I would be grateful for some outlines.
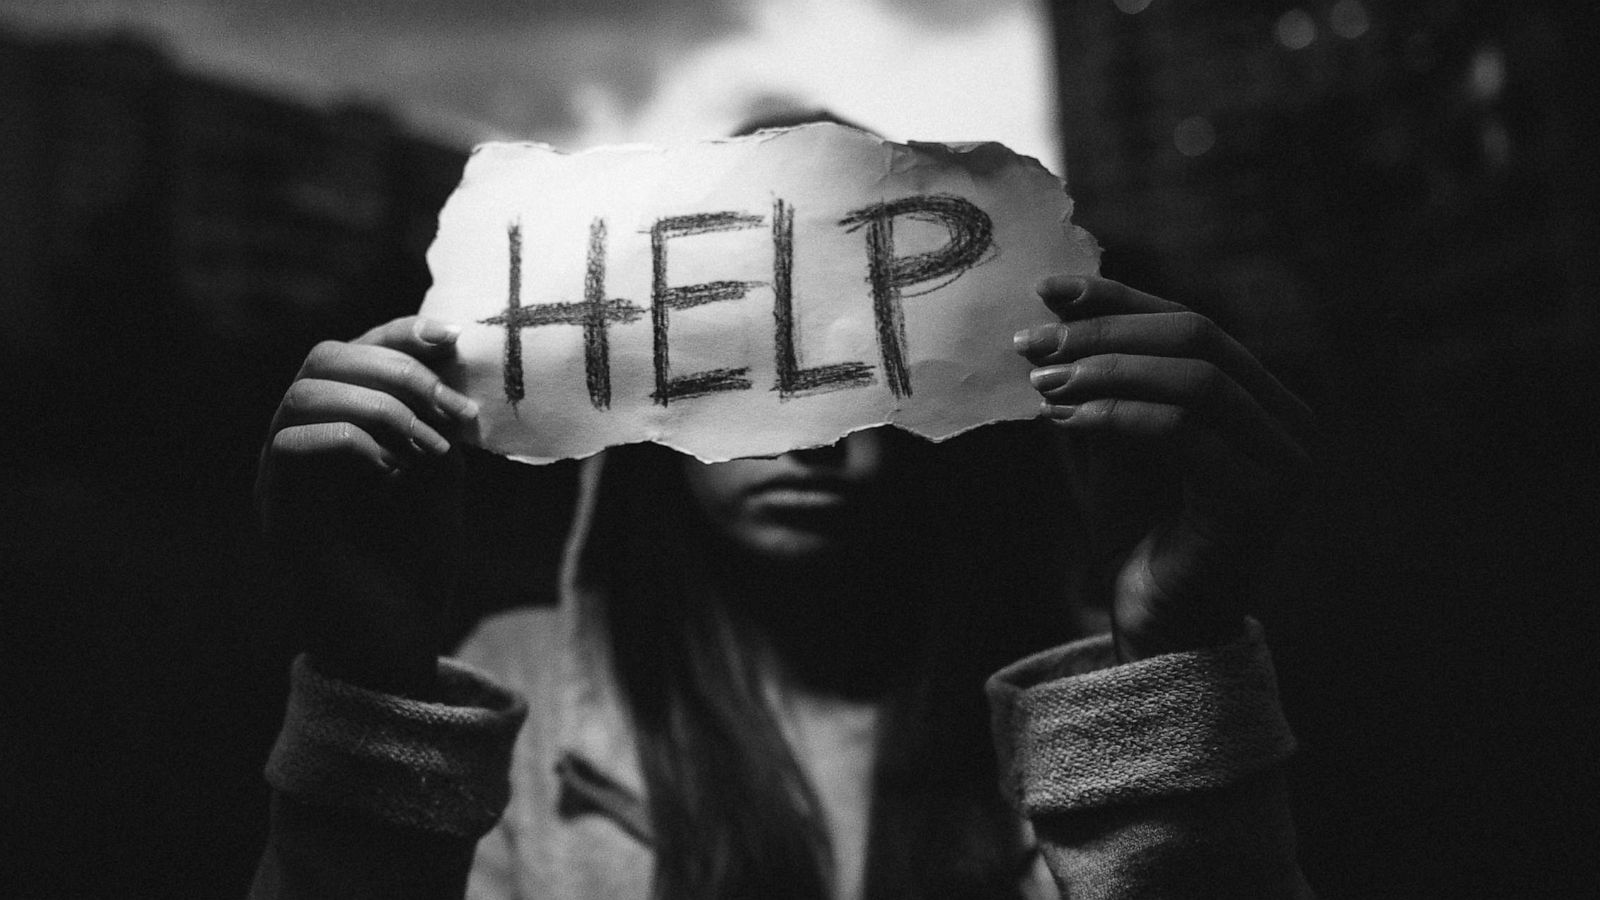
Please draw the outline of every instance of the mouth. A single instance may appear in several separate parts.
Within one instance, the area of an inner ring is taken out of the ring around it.
[[[856,491],[844,480],[823,477],[819,478],[780,478],[757,485],[748,492],[747,501],[759,512],[801,514],[812,512],[824,512],[845,508],[853,503]]]

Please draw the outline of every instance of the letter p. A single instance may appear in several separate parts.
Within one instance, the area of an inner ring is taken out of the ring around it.
[[[902,304],[903,288],[934,281],[940,282],[918,293],[928,293],[950,283],[978,263],[993,244],[992,218],[968,200],[952,195],[920,195],[869,205],[850,213],[838,223],[851,233],[865,226],[868,257],[868,281],[871,286],[878,343],[888,385],[896,397],[911,396],[912,390],[905,354],[906,337]],[[901,217],[940,223],[949,231],[950,240],[936,251],[898,256],[894,252],[894,222]]]

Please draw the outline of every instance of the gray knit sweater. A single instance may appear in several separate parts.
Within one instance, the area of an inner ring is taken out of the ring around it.
[[[275,790],[271,837],[257,873],[252,898],[553,898],[557,900],[644,900],[649,892],[650,850],[630,831],[626,804],[631,750],[601,696],[563,682],[561,637],[539,610],[491,621],[463,650],[473,665],[441,660],[442,702],[426,703],[379,694],[324,678],[302,660],[296,662],[289,712],[266,772]],[[998,672],[987,685],[1005,789],[1029,821],[1061,897],[1082,898],[1182,897],[1310,898],[1298,868],[1280,766],[1293,749],[1260,628],[1252,623],[1249,636],[1233,644],[1115,666],[1108,638],[1091,638],[1031,657]],[[590,807],[573,806],[572,759],[588,774]]]

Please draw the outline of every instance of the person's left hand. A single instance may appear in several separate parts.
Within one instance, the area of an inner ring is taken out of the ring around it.
[[[1248,351],[1208,319],[1184,307],[1099,277],[1053,276],[1040,282],[1036,290],[1062,322],[1017,333],[1016,349],[1036,366],[1030,378],[1044,399],[1042,415],[1101,449],[1152,448],[1172,474],[1175,491],[1168,511],[1149,524],[1120,565],[1110,605],[1118,657],[1124,661],[1215,644],[1242,633],[1246,576],[1260,563],[1312,462],[1305,445],[1316,432],[1311,411],[1262,367]]]

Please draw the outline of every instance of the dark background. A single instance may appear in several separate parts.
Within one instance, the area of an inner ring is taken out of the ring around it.
[[[1105,246],[1105,273],[1204,310],[1241,336],[1319,409],[1328,437],[1323,471],[1267,582],[1265,607],[1290,716],[1304,746],[1291,771],[1306,872],[1325,897],[1583,897],[1597,880],[1595,582],[1596,213],[1595,116],[1586,95],[1587,4],[1550,2],[1080,2],[1056,4],[1062,121],[1077,217]],[[274,405],[310,345],[416,309],[428,281],[422,255],[465,152],[412,136],[381,108],[313,109],[182,71],[157,47],[133,38],[31,40],[0,32],[0,360],[7,434],[0,442],[0,633],[5,634],[5,839],[0,894],[17,897],[240,896],[263,837],[266,792],[259,773],[280,716],[292,641],[256,537],[249,499],[255,454]],[[549,576],[556,536],[542,513],[489,525],[467,622]],[[518,496],[506,509],[558,507],[570,497],[570,466],[532,472],[477,456],[472,489]]]
[[[1596,545],[1596,199],[1593,93],[1581,56],[1593,31],[1583,4],[1431,2],[1303,5],[1261,2],[1155,3],[1132,17],[1099,2],[1056,5],[1069,176],[1081,221],[1105,246],[1104,272],[1203,308],[1250,344],[1319,409],[1329,439],[1324,477],[1293,530],[1264,597],[1286,702],[1303,747],[1292,771],[1304,866],[1313,884],[1328,897],[1587,897],[1596,876]],[[1295,50],[1306,21],[1315,23],[1317,39]]]

